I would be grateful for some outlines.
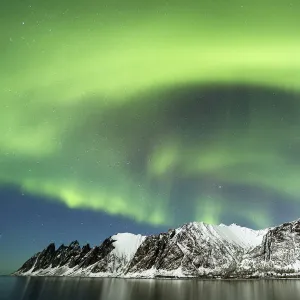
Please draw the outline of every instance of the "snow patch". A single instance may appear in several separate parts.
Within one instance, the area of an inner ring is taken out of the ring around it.
[[[235,224],[232,224],[229,226],[223,224],[217,225],[212,225],[201,222],[194,222],[193,225],[201,229],[201,231],[206,233],[207,237],[206,238],[207,241],[212,238],[230,242],[241,247],[245,249],[253,248],[261,244],[264,236],[268,231],[268,229],[260,230],[254,230],[244,227],[239,226]]]
[[[129,260],[132,259],[135,254],[137,250],[145,239],[146,237],[141,235],[137,235],[129,233],[118,233],[120,234],[113,235],[111,238],[116,241],[112,245],[116,248],[111,252],[114,254],[118,257],[125,257]]]

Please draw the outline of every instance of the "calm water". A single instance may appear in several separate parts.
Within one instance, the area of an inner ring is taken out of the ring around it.
[[[0,299],[29,300],[41,299],[42,300],[75,300],[79,299],[88,300],[152,300],[175,300],[179,299],[183,300],[196,299],[211,300],[209,299],[222,300],[253,300],[257,299],[268,300],[272,299],[281,300],[293,300],[300,299],[300,281],[296,280],[244,281],[211,281],[189,280],[141,280],[107,279],[57,278],[28,278],[0,277]]]

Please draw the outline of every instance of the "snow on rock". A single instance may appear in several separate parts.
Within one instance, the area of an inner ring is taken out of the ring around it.
[[[132,234],[130,233],[118,233],[118,234],[111,236],[112,240],[116,240],[113,243],[114,248],[112,251],[116,256],[120,257],[124,257],[125,256],[129,261],[133,257],[137,250],[144,240],[146,236]]]
[[[229,226],[222,224],[218,226],[210,225],[224,238],[231,241],[236,244],[239,245],[244,248],[253,248],[257,246],[262,242],[263,238],[263,236],[267,233],[268,229],[260,230],[254,230],[234,224],[232,224]]]
[[[171,229],[167,232],[156,235],[146,236],[136,235],[129,233],[120,233],[107,238],[101,245],[91,248],[88,244],[81,248],[76,240],[68,246],[61,245],[58,249],[52,244],[26,261],[23,265],[14,275],[25,276],[70,276],[103,277],[145,278],[166,277],[180,278],[184,277],[219,278],[242,278],[265,277],[290,278],[300,277],[300,220],[286,223],[276,227],[262,230],[254,230],[233,224],[229,226],[223,224],[217,225],[212,225],[200,222],[187,223],[176,229]]]

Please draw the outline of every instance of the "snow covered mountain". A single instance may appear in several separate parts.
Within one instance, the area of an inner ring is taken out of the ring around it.
[[[81,248],[77,241],[73,242],[68,246],[61,245],[56,251],[53,243],[41,252],[36,254],[31,258],[14,274],[17,275],[60,276],[119,276],[124,273],[128,265],[145,238],[144,236],[127,233],[123,233],[112,236],[104,241],[101,245],[91,248],[89,244],[86,245]]]
[[[241,260],[243,255],[260,244],[266,231],[256,231],[238,226],[234,224],[229,226],[219,225],[219,226],[193,222],[193,223],[186,224],[179,228],[160,235],[147,237],[142,245],[138,249],[125,274],[130,277],[142,276],[147,277],[159,276],[164,277],[204,277],[202,276],[224,277],[235,270]]]
[[[101,277],[144,277],[148,278],[159,277],[192,277],[215,278],[241,278],[264,277],[297,277],[300,272],[300,222],[299,220],[268,229],[256,231],[233,224],[228,226],[222,224],[218,226],[195,222],[186,224],[179,228],[158,235],[144,236],[125,233],[114,235],[107,239],[99,246],[91,248],[88,244],[81,248],[76,240],[68,246],[61,245],[56,251],[54,244],[50,244],[47,248],[31,257],[14,275],[25,276],[78,276]]]

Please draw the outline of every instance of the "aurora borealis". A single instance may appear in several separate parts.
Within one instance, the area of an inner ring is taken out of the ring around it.
[[[69,210],[82,210],[93,213],[106,214],[114,218],[124,218],[141,226],[176,226],[184,222],[201,221],[217,224],[223,222],[245,224],[256,228],[268,226],[299,217],[298,212],[300,189],[300,62],[299,18],[300,3],[281,0],[248,1],[236,0],[229,1],[159,0],[144,2],[133,0],[125,1],[13,0],[0,3],[0,83],[0,184],[3,189],[12,187],[34,198],[46,207],[60,203]],[[4,224],[14,224],[12,215]],[[9,201],[7,194],[0,202]]]

